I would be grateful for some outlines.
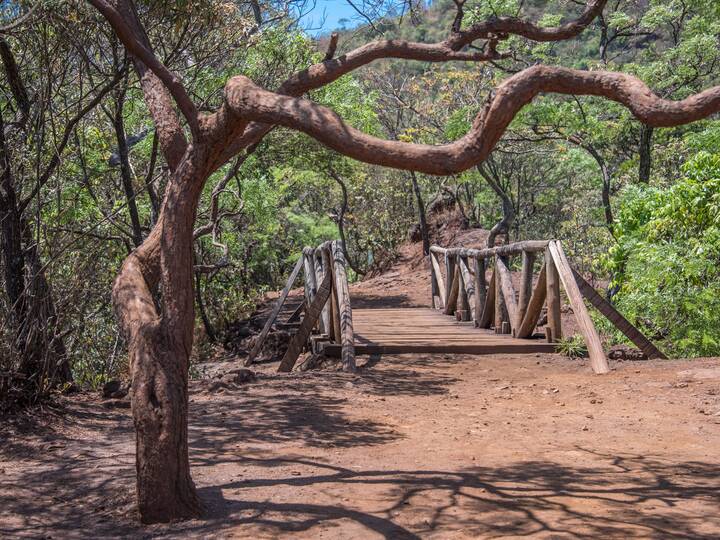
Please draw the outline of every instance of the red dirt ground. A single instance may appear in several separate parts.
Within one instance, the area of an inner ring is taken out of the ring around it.
[[[606,376],[594,376],[584,360],[570,360],[558,355],[486,356],[407,355],[358,360],[363,367],[356,375],[327,371],[277,375],[270,366],[261,366],[258,381],[219,393],[209,393],[193,382],[190,412],[191,459],[194,478],[208,511],[206,519],[161,526],[139,527],[134,508],[134,443],[131,417],[128,410],[103,408],[96,397],[87,394],[63,399],[64,414],[3,425],[0,443],[0,537],[41,538],[519,538],[720,538],[720,359],[612,363],[613,371]],[[427,305],[428,285],[425,265],[412,266],[409,250],[395,269],[352,288],[357,304]],[[208,366],[212,371],[236,367],[236,363]]]

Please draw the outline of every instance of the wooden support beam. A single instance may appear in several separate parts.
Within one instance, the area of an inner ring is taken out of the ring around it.
[[[485,260],[474,257],[472,261],[474,273],[475,287],[474,318],[477,327],[480,320],[486,299],[487,293],[487,287],[485,275]]]
[[[305,344],[308,340],[312,329],[319,318],[323,307],[327,301],[331,293],[332,285],[332,274],[327,271],[313,300],[309,305],[306,314],[297,332],[291,340],[287,350],[284,355],[278,368],[278,372],[290,372],[293,368]]]
[[[461,285],[461,311],[467,312],[467,316],[464,314],[462,320],[470,320],[471,317],[470,312],[475,301],[475,285],[474,280],[468,267],[466,258],[459,256],[457,262],[458,268],[460,269]]]
[[[304,301],[298,305],[298,306],[293,312],[287,320],[286,323],[294,323],[300,320],[300,316],[305,308],[305,307],[308,302],[307,296]]]
[[[317,287],[314,263],[314,249],[310,248],[305,248],[303,251],[303,261],[305,284],[305,296],[308,302],[311,302],[316,292]]]
[[[356,370],[354,345],[354,337],[351,305],[348,282],[346,272],[346,262],[342,245],[339,241],[332,244],[332,252],[334,260],[334,269],[335,287],[338,303],[338,314],[339,320],[340,338],[339,342],[342,348],[341,358],[344,371],[353,372]]]
[[[643,352],[649,359],[666,359],[667,357],[644,335],[621,314],[615,308],[612,304],[604,298],[573,268],[572,272],[581,294],[619,330]]]
[[[546,285],[546,265],[542,264],[537,283],[534,289],[524,316],[516,332],[516,337],[521,338],[527,338],[532,336],[535,329],[542,310],[543,305],[545,301],[547,292]]]
[[[455,260],[454,256],[450,256],[446,254],[445,257],[445,268],[446,272],[445,293],[446,302],[444,304],[444,310],[445,314],[451,314],[454,312],[455,306],[452,307],[452,310],[448,310],[448,304],[450,301],[451,294],[454,283],[455,275]]]
[[[522,263],[521,278],[517,311],[517,320],[513,322],[515,328],[519,328],[525,316],[532,292],[533,278],[533,270],[535,259],[535,252],[522,251]]]
[[[547,327],[551,329],[551,336],[553,340],[558,341],[562,338],[561,315],[560,281],[555,263],[549,249],[545,253],[546,281],[547,319]]]
[[[440,309],[444,309],[447,299],[445,282],[442,275],[436,253],[431,252],[430,255],[432,275],[433,275],[436,281],[437,291],[441,301]],[[433,300],[434,302],[434,295]]]
[[[496,266],[498,270],[499,280],[501,288],[503,301],[507,314],[507,319],[503,317],[501,323],[506,321],[510,323],[509,328],[513,329],[516,327],[517,315],[518,310],[516,300],[516,293],[512,281],[512,277],[509,269],[507,265],[507,260],[500,256],[496,258]]]
[[[452,265],[453,270],[450,289],[444,311],[445,315],[453,315],[457,307],[457,303],[459,295],[460,285],[460,272],[454,262]]]
[[[244,363],[245,367],[251,365],[262,347],[269,331],[276,319],[288,295],[291,288],[304,264],[304,254],[298,260],[289,277],[287,282],[261,332],[257,339],[253,348]]]
[[[490,328],[493,321],[495,308],[496,286],[496,273],[493,271],[487,290],[485,301],[480,318],[476,326],[479,328]]]
[[[610,372],[608,363],[600,339],[584,302],[571,268],[560,243],[556,241],[552,241],[547,245],[573,310],[588,349],[591,364],[594,371],[599,374]]]
[[[316,283],[321,283],[328,268],[330,259],[327,249],[322,247],[322,246],[315,250]],[[330,307],[330,303],[326,302],[322,309],[321,316],[319,320],[319,328],[320,332],[329,336],[332,334]]]

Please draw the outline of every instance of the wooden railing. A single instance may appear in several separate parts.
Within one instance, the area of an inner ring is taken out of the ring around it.
[[[245,366],[251,365],[260,351],[287,298],[290,291],[302,272],[305,292],[304,301],[298,311],[289,318],[298,320],[304,314],[295,334],[292,338],[277,371],[286,372],[292,371],[303,349],[327,342],[341,345],[341,358],[343,369],[347,371],[355,371],[355,360],[354,337],[350,299],[343,246],[340,241],[328,241],[315,248],[305,247],[263,328],[247,358]]]
[[[430,260],[432,307],[454,316],[459,320],[473,320],[478,328],[493,328],[498,334],[512,334],[515,338],[527,339],[532,337],[545,304],[547,308],[546,340],[557,343],[562,337],[560,285],[564,289],[587,347],[592,367],[596,373],[607,373],[609,369],[600,339],[583,299],[587,300],[646,354],[650,358],[666,358],[663,354],[636,328],[619,313],[608,301],[603,298],[571,267],[559,241],[545,240],[519,242],[493,248],[482,249],[430,247]],[[516,293],[510,270],[510,257],[522,256],[520,290]],[[542,256],[537,282],[533,290],[534,267],[538,256]],[[486,270],[493,270],[488,282],[486,276]],[[441,256],[445,271],[441,271]]]

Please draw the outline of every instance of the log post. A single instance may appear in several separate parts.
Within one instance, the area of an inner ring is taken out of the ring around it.
[[[547,327],[551,329],[551,333],[552,339],[556,342],[562,338],[560,284],[558,273],[554,260],[548,248],[545,252],[546,286],[547,314]]]
[[[485,272],[485,260],[477,257],[472,258],[474,269],[475,291],[474,320],[477,327],[479,324],[486,299],[487,294]]]
[[[517,330],[516,337],[521,338],[526,338],[531,337],[537,324],[539,318],[547,295],[546,274],[546,267],[544,263],[540,271],[537,283],[531,297],[526,311],[522,321]]]
[[[450,314],[447,309],[447,303],[449,301],[451,294],[451,289],[453,285],[454,278],[455,272],[455,258],[446,252],[445,257],[446,282],[445,285],[445,297],[447,300],[445,304],[445,310],[446,314]]]
[[[332,243],[332,250],[334,262],[334,269],[335,287],[338,304],[338,318],[339,322],[342,366],[344,371],[352,372],[356,371],[354,343],[354,336],[351,304],[347,277],[346,272],[346,264],[343,247],[341,241],[337,241]]]
[[[441,304],[442,305],[438,306],[434,305],[435,299],[433,295],[433,307],[437,307],[441,309],[445,308],[447,301],[447,294],[446,285],[441,272],[439,263],[437,258],[437,254],[432,251],[430,252],[431,268],[432,274],[435,279],[435,284],[436,288],[435,291],[439,297]]]
[[[452,264],[453,272],[449,277],[450,283],[450,290],[448,294],[444,312],[447,315],[454,315],[457,305],[460,287],[460,273],[458,268],[454,263]]]
[[[323,280],[328,268],[324,250],[321,246],[315,250],[316,283],[322,283]],[[321,314],[319,320],[320,332],[329,337],[331,333],[330,305],[328,299],[322,306]]]
[[[500,333],[509,333],[516,328],[517,314],[516,293],[512,281],[512,277],[509,269],[507,265],[507,257],[496,257],[496,264],[500,286],[502,292],[502,296],[507,314],[507,318],[503,317],[502,322],[509,322],[508,326],[511,330],[507,332],[503,331]],[[505,328],[505,325],[500,328]]]
[[[494,327],[497,334],[502,333],[502,324],[504,321],[508,321],[508,314],[506,306],[506,300],[504,297],[502,289],[502,282],[498,265],[498,261],[501,259],[499,255],[495,257],[495,306]]]
[[[496,299],[496,274],[494,271],[487,288],[487,293],[485,301],[478,324],[476,325],[480,328],[489,328],[493,323]]]
[[[314,297],[317,289],[314,259],[314,248],[305,248],[303,251],[303,260],[305,283],[305,292],[306,300],[309,304]]]
[[[520,327],[527,311],[532,292],[533,271],[535,256],[534,252],[522,251],[522,263],[521,280],[517,310],[517,319],[514,323],[516,329]]]
[[[467,261],[467,257],[459,256],[457,263],[460,270],[460,275],[462,279],[461,300],[461,320],[466,321],[471,320],[472,316],[471,311],[475,303],[475,298],[476,294],[475,287],[475,281],[469,269]]]

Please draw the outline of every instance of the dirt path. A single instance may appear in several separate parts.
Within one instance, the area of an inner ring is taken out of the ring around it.
[[[165,526],[139,527],[134,508],[134,437],[128,409],[105,409],[95,396],[83,395],[65,399],[63,416],[44,415],[20,429],[0,422],[0,537],[34,538],[439,538],[719,538],[720,530],[720,360],[612,363],[612,373],[595,377],[585,361],[572,361],[556,355],[484,356],[409,355],[374,358],[355,375],[329,371],[284,375],[274,374],[273,365],[260,366],[259,380],[222,393],[204,391],[199,383],[192,384],[190,414],[191,461],[194,478],[207,508],[207,519]],[[393,270],[352,287],[355,307],[427,306],[428,272],[410,245]],[[235,363],[211,366],[214,370],[238,367]]]
[[[144,529],[134,524],[132,497],[134,467],[131,422],[126,411],[106,411],[90,398],[68,402],[69,413],[52,427],[3,441],[0,468],[0,537],[65,538],[154,537],[241,538],[481,538],[531,536],[542,538],[717,538],[720,534],[720,360],[622,363],[609,376],[593,376],[585,365],[546,354],[513,359],[502,357],[387,357],[355,376],[339,373],[269,376],[225,394],[193,393],[191,408],[191,454],[195,480],[208,507],[208,520]]]

